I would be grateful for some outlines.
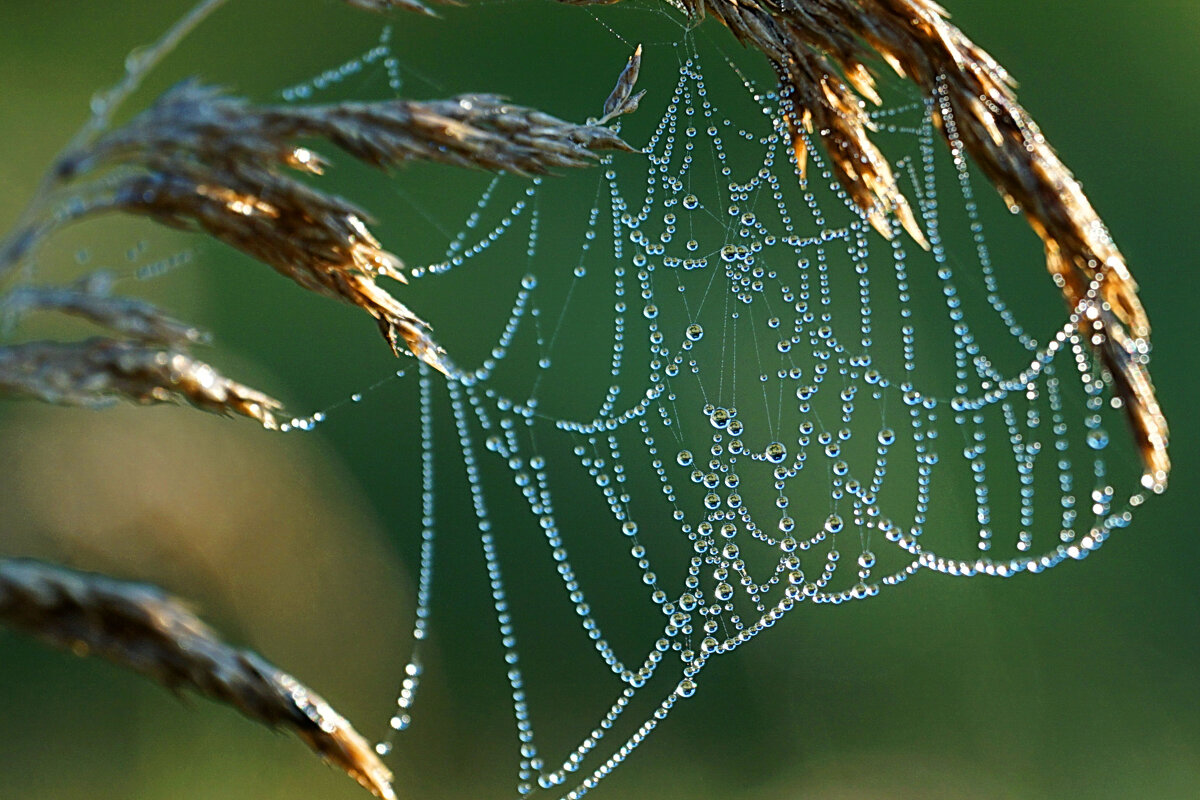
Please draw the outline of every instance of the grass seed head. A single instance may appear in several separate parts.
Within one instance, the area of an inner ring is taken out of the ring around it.
[[[235,708],[247,717],[271,727],[291,730],[323,758],[346,772],[378,797],[393,800],[392,773],[383,765],[368,742],[320,696],[254,652],[229,646],[184,603],[153,585],[120,581],[102,575],[79,572],[28,559],[4,559],[0,561],[0,623],[76,653],[99,656],[155,680],[174,692],[185,688]]]
[[[876,54],[899,75],[913,81],[935,105],[934,120],[954,150],[967,152],[1011,205],[1020,209],[1045,245],[1046,264],[1084,336],[1103,365],[1123,406],[1142,455],[1145,487],[1163,491],[1170,468],[1168,428],[1147,369],[1150,327],[1126,263],[1079,185],[1015,97],[1015,84],[1006,70],[948,21],[946,11],[930,0],[677,0],[676,4],[695,19],[715,15],[741,41],[762,51],[777,70],[799,165],[804,165],[804,132],[820,136],[839,181],[871,223],[887,237],[892,229],[886,217],[892,213],[915,240],[928,247],[884,157],[871,140],[872,128],[866,107],[880,102],[868,64]]]
[[[103,407],[122,399],[141,404],[186,404],[211,412],[252,418],[268,429],[278,429],[276,414],[282,407],[277,400],[225,377],[212,367],[182,351],[147,342],[94,338],[81,342],[34,341],[0,347],[0,394],[35,399],[53,404],[92,407]]]

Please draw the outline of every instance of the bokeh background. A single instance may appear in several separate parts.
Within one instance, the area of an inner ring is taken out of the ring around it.
[[[956,22],[1016,75],[1024,103],[1080,179],[1135,270],[1155,326],[1154,376],[1173,429],[1173,487],[1093,557],[1034,579],[954,581],[927,574],[866,604],[799,609],[767,637],[708,668],[703,685],[597,793],[599,797],[724,798],[1189,798],[1200,795],[1200,526],[1195,522],[1200,362],[1195,350],[1200,155],[1200,5],[1177,0],[947,2]],[[415,397],[411,385],[391,381],[311,434],[279,436],[189,410],[121,408],[101,413],[4,403],[0,410],[0,553],[41,557],[161,584],[196,601],[210,620],[317,689],[372,739],[383,734],[407,653],[417,544]],[[355,798],[363,792],[289,738],[272,734],[205,700],[181,701],[108,664],[66,657],[19,636],[0,632],[0,798]],[[186,250],[192,263],[136,290],[217,334],[210,360],[299,410],[323,408],[396,369],[370,324],[350,309],[307,296],[266,270],[201,240],[134,221],[106,220],[71,231],[47,249],[41,276],[61,279],[96,265],[125,271]],[[83,121],[91,92],[117,79],[126,52],[151,40],[189,7],[189,2],[4,0],[0,16],[0,230],[13,222],[49,161]],[[517,756],[482,568],[451,534],[445,534],[426,677],[414,724],[391,759],[403,797],[499,797],[513,793]],[[393,39],[406,94],[431,97],[464,90],[497,91],[572,119],[591,114],[628,50],[585,10],[524,0],[447,9],[441,22],[396,16]],[[134,110],[183,75],[199,74],[261,99],[372,47],[383,22],[329,0],[234,0],[164,63],[129,107]],[[390,181],[363,176],[377,200],[417,209],[431,172],[415,168]],[[385,230],[385,243],[414,264],[435,253],[436,208],[426,229]],[[350,94],[386,96],[386,73],[373,68],[343,87]],[[629,37],[652,16],[634,9],[610,24]],[[540,688],[566,712],[577,679]],[[479,181],[436,174],[447,192]],[[21,334],[57,332],[39,322]]]

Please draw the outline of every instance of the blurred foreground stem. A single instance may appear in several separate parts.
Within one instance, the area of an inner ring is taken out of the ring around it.
[[[176,692],[185,688],[233,707],[247,717],[268,726],[292,731],[328,762],[343,770],[378,797],[393,800],[392,776],[365,739],[320,696],[252,651],[234,648],[223,641],[181,601],[153,585],[120,581],[99,574],[79,572],[30,559],[0,559],[0,623],[82,656],[97,655],[152,679]]]

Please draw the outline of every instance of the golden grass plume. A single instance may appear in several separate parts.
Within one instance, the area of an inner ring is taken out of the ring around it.
[[[197,327],[172,318],[150,303],[134,298],[112,296],[111,291],[116,277],[107,270],[97,270],[82,277],[68,286],[26,286],[15,289],[0,298],[0,316],[9,328],[30,312],[55,311],[82,318],[131,338],[183,347],[209,342],[209,335]]]
[[[594,163],[597,149],[632,149],[610,129],[598,124],[577,125],[491,95],[465,95],[446,100],[345,103],[317,106],[258,106],[191,79],[177,85],[131,122],[65,154],[56,165],[56,179],[62,183],[103,173],[110,179],[83,186],[71,219],[116,210],[142,214],[172,226],[199,229],[269,265],[311,291],[358,306],[371,314],[394,351],[401,340],[413,354],[445,373],[451,368],[426,323],[374,281],[382,275],[404,283],[401,260],[381,246],[368,227],[368,215],[352,203],[307,184],[293,173],[323,174],[327,162],[297,140],[324,139],[362,162],[385,170],[414,159],[498,171],[537,174]],[[15,234],[10,241],[10,259],[22,257],[37,240],[70,219],[58,219]],[[637,98],[625,95],[610,116],[636,108]]]
[[[110,405],[121,399],[141,404],[185,404],[215,413],[249,417],[269,429],[278,429],[279,401],[226,377],[210,365],[172,347],[139,341],[96,337],[75,342],[37,341],[0,346],[0,395],[33,399],[54,404],[97,408]]]
[[[804,165],[804,146],[799,132],[815,133],[823,142],[839,181],[875,227],[890,236],[886,215],[893,214],[919,244],[925,239],[883,156],[873,142],[867,103],[880,104],[870,63],[878,57],[902,77],[912,80],[934,103],[934,119],[954,150],[968,153],[1012,206],[1020,208],[1044,244],[1047,268],[1061,291],[1083,338],[1100,359],[1123,406],[1143,459],[1143,486],[1156,492],[1164,490],[1170,469],[1168,425],[1158,403],[1148,370],[1150,325],[1126,262],[1077,182],[1015,97],[1015,84],[1003,67],[949,22],[947,12],[931,0],[669,0],[695,19],[715,16],[744,43],[763,51],[778,73],[799,164]]]

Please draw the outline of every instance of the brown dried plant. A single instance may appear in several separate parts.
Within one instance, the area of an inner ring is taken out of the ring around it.
[[[595,163],[597,149],[632,149],[603,124],[636,108],[640,95],[633,94],[641,48],[629,61],[599,121],[579,126],[492,95],[467,95],[440,101],[395,101],[302,107],[257,106],[194,80],[182,82],[122,128],[110,129],[115,109],[136,90],[143,78],[187,33],[227,0],[202,0],[155,44],[128,60],[126,78],[95,100],[92,117],[54,164],[13,233],[0,242],[0,282],[34,258],[41,243],[63,225],[101,213],[119,211],[144,215],[168,225],[199,230],[269,265],[311,291],[361,307],[375,319],[395,353],[401,339],[413,354],[444,372],[451,368],[425,322],[374,281],[381,276],[404,282],[402,263],[369,232],[366,213],[346,200],[311,186],[294,173],[321,176],[327,162],[297,140],[324,140],[368,165],[387,170],[413,158],[495,171],[537,174]],[[81,654],[99,654],[175,689],[186,687],[234,706],[251,719],[289,729],[379,797],[392,798],[391,775],[365,740],[320,697],[255,654],[226,646],[181,603],[153,586],[125,583],[29,561],[0,561],[0,622]],[[186,403],[205,410],[251,417],[267,428],[278,428],[279,401],[227,378],[187,351],[208,339],[203,332],[138,299],[112,296],[112,277],[98,271],[68,286],[27,286],[0,297],[0,315],[8,326],[28,313],[54,311],[84,319],[117,335],[72,342],[34,341],[0,346],[0,396],[33,398],[44,402],[98,407],[123,399],[141,403]],[[346,0],[351,5],[379,12],[394,8],[430,13],[418,0]]]
[[[0,346],[0,395],[31,398],[54,404],[103,407],[124,398],[141,404],[184,403],[213,412],[250,417],[269,429],[279,428],[275,415],[281,408],[279,401],[225,377],[209,365],[188,355],[188,346],[209,340],[207,334],[194,326],[173,319],[143,300],[111,296],[112,275],[99,270],[66,287],[27,286],[11,291],[0,302],[0,310],[11,322],[33,311],[56,311],[83,318],[128,338],[94,338],[80,342],[37,341]]]
[[[27,286],[16,288],[0,298],[0,312],[7,326],[12,327],[24,316],[35,311],[56,311],[83,318],[126,337],[184,347],[193,344],[207,343],[210,338],[207,333],[192,325],[173,319],[153,305],[139,299],[113,296],[111,292],[116,279],[112,272],[97,269],[67,286]]]
[[[259,107],[193,80],[177,85],[129,124],[61,157],[56,167],[57,179],[65,182],[117,168],[123,173],[79,190],[85,199],[50,222],[39,221],[13,237],[10,259],[23,258],[35,242],[69,221],[115,210],[144,214],[171,226],[199,229],[269,265],[307,289],[363,308],[374,318],[394,350],[401,338],[413,354],[445,373],[450,366],[421,318],[374,282],[380,275],[404,282],[400,259],[383,249],[366,225],[367,214],[346,200],[307,185],[284,169],[321,175],[326,161],[296,140],[322,138],[369,165],[386,169],[412,159],[533,175],[593,163],[595,149],[631,149],[613,131],[600,125],[576,125],[490,95],[473,95],[432,102],[392,101],[301,107]]]
[[[640,101],[645,94],[645,89],[634,94],[634,90],[640,71],[642,56],[642,47],[640,43],[629,58],[625,67],[620,74],[614,88],[604,103],[602,116],[592,124],[603,125],[620,116],[631,113],[637,110]]]
[[[322,757],[347,773],[378,797],[393,800],[392,776],[363,737],[317,694],[257,654],[227,645],[182,602],[152,585],[120,581],[96,574],[78,572],[28,559],[4,559],[0,561],[0,623],[81,655],[96,655],[144,675],[177,692],[185,688],[231,706],[254,721],[293,732]]]
[[[15,397],[26,397],[49,403],[99,408],[123,399],[143,404],[186,403],[201,409],[224,414],[249,417],[269,429],[278,429],[276,414],[282,407],[277,400],[225,377],[211,366],[178,349],[151,343],[98,337],[78,342],[39,341],[15,344],[0,348],[0,394]]]
[[[200,230],[273,267],[308,290],[358,306],[370,314],[397,355],[401,339],[412,354],[445,373],[452,368],[427,323],[375,281],[380,276],[406,282],[400,259],[383,248],[367,226],[368,215],[349,201],[308,185],[292,172],[322,175],[326,161],[297,140],[323,139],[364,163],[386,170],[412,159],[497,171],[537,174],[595,163],[597,149],[632,149],[602,123],[634,110],[641,95],[632,95],[641,48],[621,75],[601,122],[577,125],[491,95],[467,95],[439,101],[392,101],[311,106],[259,106],[194,80],[183,81],[123,127],[79,137],[55,163],[46,187],[71,189],[71,200],[52,215],[32,213],[0,247],[0,276],[31,257],[40,243],[57,229],[76,220],[115,210],[140,214],[172,226]],[[181,352],[154,356],[184,369],[156,373],[170,378],[158,393],[116,377],[112,348],[89,343],[76,349],[27,347],[9,354],[9,361],[37,354],[36,376],[9,384],[22,394],[81,403],[86,391],[37,391],[39,379],[77,388],[88,378],[78,372],[90,364],[101,370],[95,381],[107,398],[127,388],[137,402],[185,398],[202,407],[248,413],[272,428],[271,404],[220,406],[194,388]],[[189,19],[199,19],[218,2],[199,5]],[[244,388],[228,381],[226,396],[245,396]],[[120,353],[124,364],[143,349],[130,346]],[[138,379],[151,380],[156,372],[142,368]],[[124,96],[110,93],[102,108]],[[177,41],[174,29],[163,41]],[[39,195],[34,210],[47,201]],[[105,323],[119,322],[111,313]]]
[[[178,84],[132,122],[59,161],[63,179],[116,166],[133,171],[79,207],[81,217],[115,209],[138,213],[177,227],[195,227],[269,265],[307,289],[363,308],[374,318],[393,349],[401,338],[413,354],[445,373],[450,367],[425,322],[374,282],[380,275],[405,283],[399,258],[384,250],[366,226],[367,214],[343,199],[318,190],[287,173],[286,169],[321,175],[326,161],[296,140],[323,138],[368,165],[386,169],[412,159],[531,175],[593,163],[595,149],[630,149],[613,131],[599,125],[576,125],[490,95],[473,95],[432,102],[393,101],[300,107],[259,107],[193,80]]]
[[[945,10],[929,0],[679,0],[696,19],[708,12],[728,26],[739,39],[762,50],[777,68],[791,104],[791,125],[820,135],[842,182],[862,209],[876,219],[879,210],[895,212],[906,229],[921,241],[884,158],[870,140],[871,125],[861,98],[879,104],[869,63],[877,55],[899,75],[913,81],[935,102],[934,119],[957,156],[963,149],[976,161],[1013,208],[1020,208],[1045,245],[1047,267],[1073,313],[1083,337],[1101,359],[1125,408],[1144,463],[1143,485],[1155,491],[1164,490],[1170,468],[1167,426],[1147,370],[1150,324],[1137,295],[1137,286],[1114,242],[1077,182],[1015,97],[1015,83],[1001,66],[948,21]]]
[[[1150,324],[1125,261],[1080,186],[1015,97],[1015,84],[1004,68],[948,21],[948,13],[931,0],[666,0],[697,22],[709,14],[724,23],[740,41],[763,52],[778,74],[797,161],[803,171],[806,155],[803,133],[820,137],[839,181],[874,226],[885,236],[891,236],[890,213],[918,243],[928,246],[882,152],[874,145],[868,105],[881,103],[870,64],[879,58],[900,76],[913,81],[934,104],[934,120],[957,157],[964,151],[974,159],[1013,208],[1020,209],[1044,243],[1047,267],[1063,296],[1082,337],[1099,357],[1123,406],[1143,459],[1143,486],[1156,492],[1164,491],[1170,469],[1168,428],[1148,372]],[[561,0],[578,4],[618,2],[614,0]]]

